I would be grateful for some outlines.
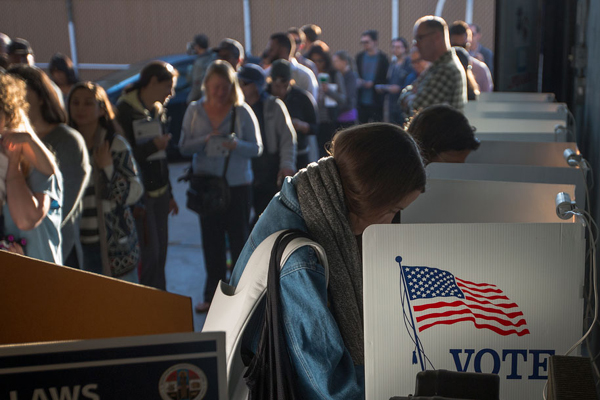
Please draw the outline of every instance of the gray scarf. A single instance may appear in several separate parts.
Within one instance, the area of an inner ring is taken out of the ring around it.
[[[310,233],[318,243],[324,247],[329,265],[329,278],[328,296],[334,318],[338,324],[343,340],[351,355],[355,365],[364,365],[363,290],[362,263],[359,248],[348,219],[348,213],[341,181],[337,166],[333,158],[328,157],[310,165],[296,176],[296,188],[301,211]]]

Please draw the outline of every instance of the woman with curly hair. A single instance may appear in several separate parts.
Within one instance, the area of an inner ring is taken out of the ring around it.
[[[9,237],[22,240],[8,244],[8,250],[42,260],[62,264],[60,225],[62,220],[62,177],[52,154],[35,134],[27,116],[28,106],[26,99],[26,85],[22,80],[9,74],[0,73],[0,133],[2,137],[2,150],[5,156],[0,179],[6,183],[2,194],[5,242]]]
[[[91,172],[91,168],[84,140],[78,132],[66,125],[67,119],[67,114],[52,86],[50,78],[39,68],[26,65],[18,65],[9,69],[9,73],[16,75],[26,82],[27,92],[26,98],[29,104],[28,116],[36,134],[45,145],[54,153],[63,178],[63,192],[62,215],[63,219],[61,231],[62,241],[63,264],[78,269],[82,263],[81,246],[79,240],[79,229],[78,224],[81,212],[81,200]]]

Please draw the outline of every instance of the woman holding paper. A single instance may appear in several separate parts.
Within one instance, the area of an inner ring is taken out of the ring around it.
[[[178,214],[178,206],[172,195],[168,165],[165,151],[171,136],[166,130],[166,111],[164,106],[173,94],[178,75],[177,70],[169,64],[161,61],[154,61],[143,67],[138,81],[128,88],[117,104],[117,121],[123,129],[125,136],[132,148],[135,159],[140,166],[145,192],[139,206],[135,208],[137,230],[139,235],[142,258],[141,266],[140,283],[166,291],[165,267],[168,243],[168,214]]]
[[[333,138],[329,157],[323,158],[285,180],[280,193],[274,197],[255,226],[233,271],[230,284],[234,287],[238,284],[251,255],[264,239],[280,230],[297,229],[307,233],[324,248],[328,263],[328,273],[320,263],[313,249],[307,246],[300,248],[290,256],[282,267],[279,280],[281,328],[284,333],[287,352],[295,371],[294,390],[299,399],[364,399],[364,325],[363,310],[361,237],[366,227],[372,224],[390,223],[397,212],[409,206],[424,189],[426,181],[424,164],[418,147],[412,138],[398,126],[381,123],[371,123],[352,127],[338,132]],[[262,326],[260,318],[253,318],[245,331],[242,353],[255,354]],[[254,315],[262,315],[260,307]]]
[[[226,211],[212,215],[200,216],[200,220],[207,278],[204,294],[204,301],[196,306],[196,312],[207,312],[219,280],[226,280],[226,235],[228,236],[232,263],[235,263],[249,234],[250,213],[252,201],[251,185],[253,181],[251,158],[259,156],[263,147],[257,120],[251,108],[246,104],[234,70],[227,62],[218,59],[209,66],[203,82],[204,97],[189,105],[183,120],[179,148],[182,155],[193,155],[193,175],[207,174],[221,177],[227,167],[225,176],[231,192],[231,201]]]
[[[343,74],[334,68],[329,51],[324,49],[319,45],[313,45],[307,54],[307,58],[311,59],[316,65],[318,69],[319,91],[317,102],[319,114],[319,125],[317,137],[319,156],[323,157],[327,155],[325,146],[331,139],[337,127],[337,122],[340,106],[345,104],[347,97]]]

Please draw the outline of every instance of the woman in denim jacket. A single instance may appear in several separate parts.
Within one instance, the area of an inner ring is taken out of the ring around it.
[[[254,228],[238,260],[231,278],[231,285],[236,286],[251,255],[260,243],[272,233],[286,229],[299,229],[308,233],[325,249],[329,265],[329,286],[326,281],[325,271],[311,247],[304,247],[293,253],[282,268],[280,277],[282,314],[288,351],[296,373],[295,388],[301,398],[320,399],[364,399],[364,345],[362,287],[361,234],[368,225],[379,223],[390,223],[394,215],[415,200],[424,189],[426,180],[423,160],[415,141],[400,128],[390,124],[374,123],[349,128],[336,134],[329,151],[332,157],[324,158],[285,180],[281,191],[270,203]],[[260,317],[255,317],[251,322],[244,336],[242,347],[255,353],[261,330]]]

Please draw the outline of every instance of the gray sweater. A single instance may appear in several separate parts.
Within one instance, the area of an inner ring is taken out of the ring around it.
[[[63,260],[70,254],[79,238],[78,223],[82,208],[81,201],[91,173],[91,167],[85,142],[80,133],[66,125],[61,124],[41,139],[54,154],[63,178],[63,193],[62,216],[63,220],[61,228]]]

